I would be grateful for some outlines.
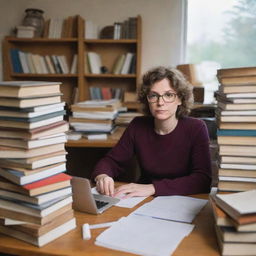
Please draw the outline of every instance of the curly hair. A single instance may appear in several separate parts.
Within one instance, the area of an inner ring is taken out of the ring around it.
[[[146,115],[151,115],[148,102],[147,100],[147,96],[153,84],[162,80],[165,78],[169,80],[171,88],[174,89],[178,96],[181,101],[181,105],[179,105],[175,115],[178,119],[188,115],[190,112],[192,105],[194,101],[193,92],[193,86],[188,82],[184,76],[179,70],[172,68],[166,68],[161,66],[152,69],[145,73],[142,78],[142,84],[138,96],[138,100],[143,104],[143,110]]]

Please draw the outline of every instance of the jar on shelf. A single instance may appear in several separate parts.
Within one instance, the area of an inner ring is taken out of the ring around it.
[[[30,8],[26,9],[25,12],[26,14],[23,20],[22,25],[26,26],[30,26],[35,27],[35,37],[41,37],[43,33],[44,25],[44,19],[43,15],[44,11],[40,9]]]

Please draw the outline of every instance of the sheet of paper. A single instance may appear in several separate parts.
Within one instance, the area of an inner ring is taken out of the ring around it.
[[[206,204],[207,200],[199,199],[190,197],[182,196],[162,196],[154,198],[151,202],[147,203],[140,207],[131,214],[134,214],[148,216],[161,219],[177,221],[182,222],[191,223],[195,217],[199,212]]]
[[[128,208],[132,208],[138,204],[146,198],[147,197],[135,197],[124,199],[123,200],[121,196],[120,199],[121,199],[115,206]],[[99,193],[96,189],[96,187],[93,187],[91,191],[92,191],[93,194],[99,194]]]
[[[195,225],[162,220],[144,216],[131,215],[122,219],[115,223],[96,238],[95,244],[101,246],[113,249],[142,255],[159,256],[170,256],[184,237],[190,234]]]

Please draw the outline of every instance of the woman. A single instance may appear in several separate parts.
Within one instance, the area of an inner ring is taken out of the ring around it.
[[[131,122],[118,143],[104,158],[100,160],[93,171],[92,178],[95,180],[97,189],[100,193],[112,196],[119,196],[125,194],[126,198],[134,196],[145,196],[186,195],[200,193],[206,193],[210,191],[211,179],[211,163],[209,149],[209,138],[207,128],[203,121],[188,116],[193,99],[192,87],[178,70],[159,67],[147,72],[143,77],[143,81],[139,96],[139,100],[144,106],[145,113],[149,115],[136,118]],[[114,189],[114,179],[122,172],[124,165],[136,154],[141,170],[141,177],[138,183],[132,183],[124,185]]]

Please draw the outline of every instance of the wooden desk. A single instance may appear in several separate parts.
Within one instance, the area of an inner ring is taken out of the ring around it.
[[[143,202],[139,204],[139,205],[132,209],[116,207],[113,207],[100,215],[93,215],[76,212],[77,228],[69,233],[41,248],[38,248],[13,238],[0,234],[0,252],[14,254],[29,256],[27,255],[70,255],[74,256],[78,255],[89,256],[118,256],[133,255],[133,254],[116,251],[94,245],[95,239],[104,229],[95,229],[91,231],[92,235],[92,239],[88,240],[82,240],[81,231],[81,226],[85,223],[94,224],[112,221],[114,221],[123,216],[127,216],[129,214],[136,208],[143,204]],[[220,255],[218,249],[214,229],[214,223],[212,213],[209,204],[207,205],[199,214],[194,221],[195,227],[192,233],[182,241],[172,256],[215,256]],[[206,194],[198,197],[207,198]],[[150,200],[148,197],[144,202]]]

